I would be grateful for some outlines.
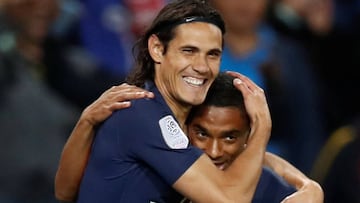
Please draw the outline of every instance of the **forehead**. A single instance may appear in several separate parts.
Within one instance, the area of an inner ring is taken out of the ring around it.
[[[239,108],[233,107],[232,106],[226,107],[204,106],[198,109],[190,123],[190,124],[198,124],[205,128],[209,130],[216,131],[225,131],[230,129],[233,130],[235,129],[239,131],[244,131],[248,130],[250,126],[246,117],[242,113]]]
[[[181,46],[192,46],[200,48],[209,50],[216,49],[221,50],[222,46],[222,33],[220,29],[215,25],[210,23],[200,22],[194,22],[190,23],[186,23],[178,25],[175,29],[175,34],[174,39],[169,43],[175,43]]]

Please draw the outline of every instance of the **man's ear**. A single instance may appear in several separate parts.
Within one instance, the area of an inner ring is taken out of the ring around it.
[[[157,63],[161,63],[163,55],[163,46],[162,44],[156,35],[154,35],[154,34],[150,36],[148,40],[148,47],[150,55],[156,64]]]

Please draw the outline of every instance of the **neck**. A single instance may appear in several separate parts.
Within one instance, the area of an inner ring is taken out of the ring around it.
[[[174,98],[169,92],[167,88],[161,83],[159,83],[155,81],[157,88],[158,86],[159,91],[163,97],[166,103],[169,107],[177,120],[178,121],[180,126],[184,131],[186,130],[185,126],[185,122],[188,115],[192,107],[193,106],[189,104],[184,102],[181,102]]]
[[[164,96],[166,102],[169,107],[173,113],[179,123],[180,127],[185,131],[186,130],[185,126],[185,122],[188,115],[190,111],[192,106],[188,104],[180,103],[177,101],[171,98]]]

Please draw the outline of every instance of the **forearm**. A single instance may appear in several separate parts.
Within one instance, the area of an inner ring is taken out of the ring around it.
[[[226,172],[230,172],[229,176],[232,180],[236,180],[232,177],[237,177],[238,180],[242,181],[235,184],[242,184],[244,197],[249,198],[243,200],[247,202],[251,202],[251,198],[252,199],[261,174],[263,161],[265,154],[266,146],[268,142],[268,138],[270,133],[270,129],[266,129],[262,127],[258,127],[250,134],[251,138],[248,142],[247,148],[242,152],[228,169]]]
[[[234,85],[238,87],[241,90],[244,97],[245,106],[250,119],[250,133],[246,148],[241,155],[236,158],[226,172],[229,172],[229,181],[237,185],[242,185],[243,192],[242,193],[247,199],[243,199],[243,202],[251,202],[254,193],[261,174],[263,161],[266,149],[271,132],[272,122],[265,95],[263,90],[246,77],[239,75],[238,76],[241,80],[234,80]],[[235,181],[239,179],[239,183]],[[231,177],[237,177],[235,179]]]
[[[276,155],[266,152],[264,161],[264,165],[269,167],[291,185],[295,187],[298,191],[285,198],[283,202],[304,202],[321,203],[323,202],[324,194],[320,184],[314,181],[309,178],[299,170],[288,162],[280,157]]]
[[[204,154],[177,180],[173,186],[178,191],[190,199],[194,202],[242,202],[244,203],[251,202],[261,173],[263,160],[265,152],[266,140],[267,140],[266,135],[270,132],[263,132],[264,130],[258,130],[260,131],[254,130],[253,141],[249,144],[247,149],[224,171],[220,170],[213,164],[208,156]],[[206,189],[204,191],[204,185],[206,185]]]
[[[55,195],[57,199],[62,201],[69,202],[75,201],[83,174],[83,172],[86,166],[92,143],[94,134],[94,126],[85,119],[80,119],[73,130],[64,147],[61,156],[58,168],[55,179]]]
[[[280,176],[284,178],[290,185],[294,186],[298,190],[310,181],[311,181],[308,177],[295,167],[285,160],[280,157],[269,152],[266,152],[264,161],[264,165],[267,166]]]

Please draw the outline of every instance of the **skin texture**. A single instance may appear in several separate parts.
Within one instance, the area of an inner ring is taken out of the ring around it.
[[[85,109],[64,148],[56,177],[55,186],[55,190],[57,198],[67,202],[71,202],[75,200],[81,179],[93,138],[95,127],[109,116],[115,110],[130,107],[132,99],[145,98],[153,98],[153,94],[137,87],[125,84],[113,87],[108,90],[97,100]],[[216,115],[223,117],[227,115],[234,119],[241,112],[236,108],[218,108],[210,106],[202,109],[199,114],[195,117],[189,126],[189,134],[193,143],[204,150],[215,164],[219,159],[227,164],[231,162],[235,156],[243,150],[243,146],[244,140],[242,135],[232,145],[225,141],[229,140],[229,136],[222,136],[220,131],[230,131],[227,129],[244,129],[238,132],[245,132],[248,128],[246,123],[240,120],[246,121],[243,114],[239,115],[240,121],[232,122],[226,127],[219,126],[223,130],[211,131],[216,128],[217,122],[223,122],[218,119],[205,118]],[[284,202],[323,202],[323,195],[321,187],[315,182],[311,180],[286,161],[270,153],[266,153],[265,164],[270,167],[287,181],[299,190],[285,199]],[[221,146],[221,151],[211,146]],[[218,145],[211,145],[216,141],[218,141]],[[203,117],[204,121],[198,118],[197,116]],[[236,146],[240,148],[238,150],[232,146]],[[219,115],[221,109],[225,110]],[[206,139],[195,138],[199,136]],[[223,156],[213,155],[215,153]],[[206,131],[206,133],[201,132]]]
[[[160,42],[154,34],[149,41],[150,53],[156,62],[155,67],[155,82],[167,103],[182,127],[184,123],[187,115],[192,105],[197,105],[203,102],[210,85],[215,78],[219,71],[222,46],[222,35],[220,30],[215,25],[201,22],[197,22],[179,25],[176,29],[177,33],[177,37],[170,42],[166,54],[163,54],[164,49]],[[192,33],[187,31],[192,29]]]
[[[84,110],[66,143],[63,150],[55,178],[55,194],[56,198],[62,201],[69,202],[75,201],[79,189],[82,176],[86,166],[95,132],[95,128],[115,111],[124,108],[130,107],[131,103],[129,100],[144,98],[153,98],[154,94],[132,85],[123,84],[121,85],[112,87],[106,91],[94,102]]]
[[[246,148],[246,144],[250,130],[249,127],[249,120],[242,114],[238,108],[234,107],[203,106],[198,112],[188,126],[188,134],[193,145],[198,147],[204,151],[209,156],[212,161],[219,169],[224,170],[229,167],[235,158]]]
[[[222,33],[220,29],[212,24],[200,22],[192,22],[179,25],[175,29],[174,38],[170,41],[166,52],[164,52],[164,47],[154,34],[148,38],[148,50],[150,55],[154,62],[155,70],[155,76],[154,80],[159,90],[181,126],[184,130],[184,124],[192,105],[200,104],[204,99],[211,83],[215,78],[218,73],[222,46]],[[181,177],[172,185],[174,189],[195,202],[250,202],[254,193],[261,171],[261,167],[271,129],[271,122],[270,115],[266,99],[263,90],[246,77],[240,74],[234,74],[238,79],[235,85],[243,94],[249,110],[250,123],[252,131],[250,132],[251,138],[248,143],[248,147],[241,157],[237,157],[229,168],[225,171],[218,170],[212,163],[208,156],[204,154],[187,169]],[[248,173],[238,173],[239,169],[241,171],[248,171]],[[80,131],[87,131],[83,125]],[[62,179],[58,175],[56,179]],[[249,163],[244,166],[243,162]],[[207,174],[202,172],[207,170]],[[207,185],[206,189],[202,186]]]
[[[214,164],[221,170],[225,170],[232,164],[233,160],[245,150],[249,132],[249,125],[248,120],[244,113],[237,108],[229,106],[225,107],[208,106],[204,106],[196,113],[194,118],[188,126],[189,137],[193,145],[198,147],[204,151],[210,158]],[[294,186],[298,191],[290,195],[283,200],[282,203],[300,202],[323,202],[323,193],[320,185],[307,177],[300,171],[286,161],[275,155],[270,153],[266,153],[264,164],[269,167],[286,180],[290,184]]]
[[[91,126],[89,121],[98,120],[96,119],[90,119],[90,115],[94,115],[89,110],[99,109],[98,113],[102,116],[108,113],[109,108],[107,107],[112,103],[105,100],[106,94],[102,96],[105,101],[101,101],[100,99],[84,111],[83,114],[65,146],[60,162],[59,169],[56,175],[56,179],[55,183],[56,189],[56,194],[57,198],[63,201],[72,201],[76,198],[76,194],[78,190],[78,186],[82,176],[82,172],[86,164],[86,158],[88,155],[92,140],[95,126]],[[206,170],[208,172],[214,169],[218,172],[220,172],[211,162],[205,154],[201,159],[206,159],[209,164],[204,166],[196,165],[196,167],[200,167],[202,171]],[[262,98],[263,94],[260,94],[260,101],[255,100],[259,98],[249,91],[247,100],[251,101],[257,105],[264,104]],[[244,83],[237,81],[237,85],[243,88],[247,91],[248,87]],[[79,161],[82,161],[82,167],[76,168],[75,163],[79,164]],[[260,89],[257,89],[249,82],[249,88],[261,91]],[[245,151],[243,154],[247,160],[251,155],[247,155]],[[262,164],[262,158],[260,159],[254,159]],[[254,139],[259,138],[253,133],[257,132],[252,132]],[[198,176],[205,173],[195,173],[193,174]],[[245,82],[247,78],[239,75]],[[256,115],[258,114],[256,110],[252,113]],[[238,195],[238,191],[232,191]],[[266,118],[266,116],[260,116],[261,112],[259,117]],[[264,143],[258,142],[260,144],[267,145]],[[257,139],[252,141],[257,143]],[[115,97],[108,97],[111,98],[115,100]],[[265,113],[267,112],[267,108],[265,108]],[[250,198],[244,202],[250,201]],[[260,141],[265,142],[261,138]],[[248,173],[245,177],[249,177]],[[198,187],[202,187],[201,183]],[[209,199],[210,203],[213,199]],[[260,110],[264,112],[264,109]],[[252,125],[256,125],[256,122]],[[258,152],[261,152],[261,148]],[[224,178],[228,178],[225,175]],[[248,185],[249,183],[243,183]],[[249,182],[254,182],[249,180]],[[251,193],[253,193],[251,188]]]
[[[209,158],[205,155],[201,156],[175,183],[173,187],[179,191],[185,196],[196,202],[250,202],[255,191],[256,186],[259,179],[266,146],[270,135],[271,127],[271,122],[270,115],[265,96],[263,90],[255,84],[248,78],[238,73],[228,73],[237,78],[234,81],[234,86],[243,93],[245,105],[250,119],[251,129],[247,149],[239,156],[234,160],[232,165],[225,171],[218,170],[212,163],[208,163]],[[239,173],[239,169],[250,172],[251,173]],[[203,185],[207,185],[207,190],[202,192]],[[209,195],[209,191],[215,191],[215,193]],[[245,162],[249,164],[241,164]],[[187,184],[191,181],[191,185]],[[225,193],[224,197],[221,193]]]

